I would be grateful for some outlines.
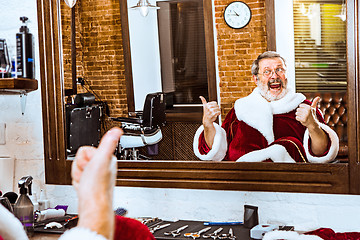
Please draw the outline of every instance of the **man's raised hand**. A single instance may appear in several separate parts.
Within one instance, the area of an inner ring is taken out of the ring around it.
[[[79,201],[78,206],[79,219],[78,226],[89,229],[98,234],[102,235],[107,239],[112,239],[112,236],[114,228],[114,212],[112,208],[113,198],[113,191],[115,184],[115,179],[117,170],[116,165],[116,159],[113,154],[123,132],[120,128],[115,127],[108,131],[102,138],[98,148],[87,146],[81,147],[78,151],[72,166],[72,182],[77,191]]]
[[[217,118],[221,113],[220,108],[217,103],[218,102],[213,101],[208,103],[203,96],[200,96],[203,106],[203,116],[204,136],[205,140],[209,148],[211,149],[213,144],[214,139],[216,132],[213,122],[215,122]]]
[[[221,113],[220,107],[218,106],[217,102],[214,101],[208,102],[206,100],[203,96],[200,96],[203,106],[203,123],[204,127],[209,126],[211,125],[212,127],[213,122],[215,122],[217,118]]]
[[[319,96],[315,98],[312,103],[311,106],[307,104],[300,104],[296,111],[296,120],[297,120],[304,126],[310,128],[308,127],[313,127],[318,126],[318,121],[316,115],[316,108],[320,100],[320,98]]]

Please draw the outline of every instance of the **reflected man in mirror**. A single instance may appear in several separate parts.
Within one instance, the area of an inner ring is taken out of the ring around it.
[[[195,155],[202,160],[249,162],[261,162],[265,161],[294,163],[299,162],[325,163],[333,161],[337,155],[339,147],[339,140],[337,134],[329,127],[325,123],[321,113],[316,107],[321,98],[317,97],[312,102],[308,101],[302,93],[296,93],[288,85],[285,60],[278,53],[269,51],[258,56],[251,66],[252,78],[257,86],[249,96],[237,100],[227,115],[221,127],[215,122],[221,112],[217,102],[207,102],[202,96],[203,110],[203,125],[199,127],[195,135],[193,144]]]

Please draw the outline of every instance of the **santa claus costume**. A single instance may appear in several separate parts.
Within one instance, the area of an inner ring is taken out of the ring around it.
[[[278,100],[269,102],[261,96],[259,88],[255,88],[253,92],[246,97],[237,100],[234,106],[227,115],[221,127],[217,124],[213,123],[216,130],[214,141],[211,150],[207,145],[204,138],[203,130],[203,126],[200,126],[195,135],[193,145],[195,155],[202,160],[222,161],[222,160],[242,162],[258,162],[267,161],[292,163],[297,162],[325,163],[333,161],[337,155],[339,147],[339,140],[337,134],[329,127],[325,123],[321,113],[318,109],[316,113],[319,125],[329,137],[329,142],[327,150],[322,156],[315,156],[310,149],[311,144],[308,129],[295,119],[295,114],[299,104],[303,103],[311,105],[311,102],[307,100],[303,94],[297,93],[290,89],[284,97]]]

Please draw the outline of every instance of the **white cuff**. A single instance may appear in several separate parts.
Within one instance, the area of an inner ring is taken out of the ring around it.
[[[284,146],[277,144],[275,144],[260,150],[256,150],[248,153],[239,158],[236,162],[261,162],[267,159],[271,159],[273,162],[284,163],[295,163],[295,161],[289,154]]]
[[[199,145],[199,138],[204,129],[203,125],[200,126],[196,132],[194,138],[193,145],[193,149],[195,154],[198,158],[202,160],[213,161],[222,161],[226,155],[227,149],[227,142],[226,133],[224,129],[217,124],[213,123],[216,130],[216,132],[213,143],[212,148],[206,155],[202,155],[198,149]]]
[[[328,126],[326,124],[320,123],[320,127],[327,133],[330,139],[331,143],[330,148],[328,152],[325,156],[319,157],[318,157],[311,155],[309,149],[310,149],[309,142],[309,133],[307,128],[305,132],[304,134],[304,138],[303,142],[306,155],[309,162],[314,163],[327,163],[333,161],[336,157],[338,153],[339,149],[339,139],[335,131],[333,130]]]
[[[80,240],[90,240],[88,239],[95,240],[107,240],[105,237],[89,229],[80,227],[76,227],[67,231],[63,234],[60,236],[59,240],[75,240],[73,239]]]

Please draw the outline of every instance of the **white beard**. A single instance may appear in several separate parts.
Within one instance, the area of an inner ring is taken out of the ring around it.
[[[284,89],[280,94],[276,95],[275,95],[271,93],[269,88],[267,84],[263,84],[262,82],[258,80],[257,82],[260,94],[263,97],[269,102],[278,100],[282,98],[286,95],[288,91],[287,84],[282,81]]]

